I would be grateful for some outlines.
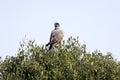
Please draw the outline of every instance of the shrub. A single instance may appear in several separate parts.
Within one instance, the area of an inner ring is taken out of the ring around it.
[[[6,58],[4,61],[0,60],[0,79],[3,80],[120,80],[120,62],[117,62],[111,55],[111,53],[107,53],[107,55],[104,55],[98,51],[97,50],[91,53],[86,51],[86,44],[80,45],[78,39],[70,37],[67,41],[63,46],[61,46],[58,44],[56,49],[54,50],[47,51],[45,47],[37,45],[35,42],[30,40],[27,44],[23,42],[24,43],[20,43],[20,46],[17,56],[6,57]]]

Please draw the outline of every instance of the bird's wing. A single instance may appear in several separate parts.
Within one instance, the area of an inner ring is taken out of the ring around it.
[[[60,42],[63,38],[64,37],[64,33],[62,29],[57,29],[59,30],[54,30],[51,32],[50,41],[52,43]]]
[[[51,33],[50,38],[50,42],[51,44],[56,42],[57,31],[55,30],[54,29]]]

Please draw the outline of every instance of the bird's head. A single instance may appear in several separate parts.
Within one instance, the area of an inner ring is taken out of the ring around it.
[[[58,27],[60,27],[60,24],[57,22],[54,23],[55,28]]]

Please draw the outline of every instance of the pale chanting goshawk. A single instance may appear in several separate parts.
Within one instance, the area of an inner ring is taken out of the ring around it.
[[[57,22],[54,23],[55,28],[56,29],[52,30],[50,37],[50,41],[49,39],[48,45],[47,43],[46,46],[50,45],[49,48],[49,50],[55,47],[56,43],[61,43],[62,45],[63,41],[64,33],[60,26],[61,25]]]

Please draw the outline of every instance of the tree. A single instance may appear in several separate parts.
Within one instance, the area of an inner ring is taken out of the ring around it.
[[[86,50],[86,46],[84,43],[83,45],[79,44],[78,38],[74,38],[70,37],[63,46],[57,45],[55,50],[53,50],[47,51],[45,47],[43,46],[44,45],[40,46],[35,43],[35,41],[31,41],[31,40],[27,43],[24,42],[20,44],[20,47],[17,56],[5,57],[7,58],[3,61],[0,60],[0,79],[3,80],[119,80],[120,78],[120,62],[117,62],[111,55],[111,53],[107,53],[107,55],[103,55],[100,51],[88,52]]]

